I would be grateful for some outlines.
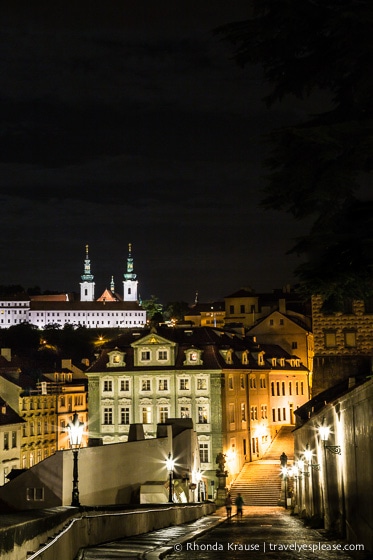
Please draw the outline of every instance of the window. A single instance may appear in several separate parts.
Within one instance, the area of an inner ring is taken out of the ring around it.
[[[278,421],[281,421],[281,410],[282,409],[278,408]]]
[[[183,418],[190,418],[191,412],[190,405],[183,405],[181,406],[180,407],[180,417]]]
[[[3,448],[4,450],[8,450],[9,448],[9,434],[8,432],[4,432],[4,444]]]
[[[104,425],[112,425],[113,423],[113,414],[111,406],[110,408],[104,408]]]
[[[283,408],[283,421],[286,421],[286,408]]]
[[[250,416],[251,420],[256,420],[258,419],[258,415],[257,406],[251,406],[250,412]]]
[[[228,387],[231,391],[233,388],[233,377],[231,376],[229,376],[228,381]]]
[[[271,385],[271,395],[274,396],[275,396],[275,384],[272,380]]]
[[[161,423],[165,423],[167,420],[169,416],[169,406],[160,406],[159,411],[159,422]]]
[[[235,422],[235,408],[234,403],[230,403],[229,406],[229,412],[228,410],[229,416],[229,423],[231,424]]]
[[[168,359],[168,354],[167,350],[159,350],[158,353],[158,360],[163,361]]]
[[[240,313],[245,313],[245,305],[242,305],[241,303],[240,308]]]
[[[285,383],[283,380],[282,385],[282,395],[285,396]]]
[[[234,314],[234,305],[230,305],[229,308],[229,312],[230,314]]]
[[[241,375],[240,378],[240,388],[243,389],[245,388],[245,379],[243,375]]]
[[[103,391],[106,392],[111,392],[112,390],[112,380],[104,380],[103,385]]]
[[[298,347],[298,345],[296,341],[293,341],[291,344],[292,349],[297,349]]]
[[[152,419],[151,406],[143,406],[141,410],[142,422],[144,424],[150,424]]]
[[[78,396],[74,396],[74,405],[75,407],[84,405],[83,404],[83,395],[76,395]]]
[[[199,445],[200,463],[208,463],[209,461],[209,444],[204,442],[200,442]]]
[[[141,352],[141,360],[144,361],[150,361],[151,357],[150,351],[148,350]]]
[[[345,331],[344,334],[344,343],[345,347],[356,347],[356,332],[354,331]]]
[[[122,425],[126,425],[130,424],[130,408],[128,407],[121,407],[120,412],[120,422]]]
[[[280,319],[279,323],[281,326],[284,325],[284,319]]]
[[[260,387],[261,389],[265,389],[266,387],[266,378],[263,376],[261,376],[260,379]]]
[[[250,385],[250,389],[256,389],[256,376],[254,375],[250,375],[250,382],[249,380]]]
[[[304,393],[304,383],[302,380],[300,383],[300,394],[303,395]]]
[[[295,394],[298,395],[299,395],[299,383],[297,382],[295,382]]]
[[[280,396],[280,383],[278,380],[276,383],[277,396]]]
[[[207,380],[204,378],[197,378],[197,390],[207,390]]]
[[[128,392],[130,389],[130,380],[128,379],[121,379],[120,382],[120,391],[124,392]]]
[[[336,347],[336,333],[331,331],[329,332],[325,332],[325,347],[329,348]]]
[[[141,391],[151,391],[151,379],[142,379],[141,382]]]
[[[261,405],[261,418],[263,419],[267,419],[267,405]]]
[[[241,403],[241,420],[242,422],[246,422],[247,418],[246,417],[246,405],[245,403]]]
[[[292,383],[290,380],[289,385],[289,395],[292,395]]]
[[[168,391],[168,379],[166,378],[162,378],[158,380],[158,390],[161,391]]]
[[[199,405],[198,408],[198,423],[203,424],[208,423],[208,411],[207,406],[203,405]]]
[[[275,422],[276,422],[276,416],[275,412],[276,412],[274,408],[272,410],[272,421]]]
[[[42,487],[30,488],[30,487],[26,489],[26,497],[27,501],[43,501],[44,499],[44,488]]]
[[[182,378],[180,379],[179,380],[179,390],[189,390],[190,386],[189,383],[189,378]]]

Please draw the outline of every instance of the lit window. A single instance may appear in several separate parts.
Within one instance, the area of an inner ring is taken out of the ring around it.
[[[189,390],[189,379],[187,378],[181,378],[179,381],[179,389],[182,390]]]
[[[150,361],[151,356],[150,351],[146,350],[147,351],[142,351],[141,354],[141,360],[144,361]]]
[[[141,382],[141,390],[144,391],[151,391],[151,380],[149,379],[142,379]]]
[[[143,406],[141,410],[142,418],[142,423],[145,424],[150,424],[152,419],[151,408],[150,406]]]
[[[161,391],[168,391],[168,380],[167,378],[163,378],[158,380],[158,390]]]
[[[206,390],[207,388],[207,380],[204,378],[197,378],[197,390]]]
[[[207,406],[203,405],[199,405],[201,406],[198,406],[198,423],[203,424],[208,423],[208,413]]]

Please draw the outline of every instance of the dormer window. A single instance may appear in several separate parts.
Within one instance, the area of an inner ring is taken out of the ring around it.
[[[282,367],[286,366],[285,365],[285,358],[280,358],[279,360],[281,368]]]
[[[224,359],[227,364],[232,364],[233,362],[233,357],[232,359],[233,354],[233,350],[232,349],[229,349],[225,350],[221,350],[220,352]]]
[[[277,362],[276,358],[272,358],[272,367],[276,367],[277,363]]]
[[[192,348],[185,351],[186,359],[184,362],[184,365],[202,365],[201,354],[203,353],[199,350],[194,348]]]
[[[248,351],[244,350],[246,351],[242,352],[242,364],[247,365],[248,363],[248,353],[249,355]]]
[[[260,352],[258,355],[258,365],[264,365],[264,352]]]
[[[123,367],[126,365],[124,360],[125,356],[125,353],[120,351],[116,349],[108,353],[109,361],[107,364],[107,367]]]

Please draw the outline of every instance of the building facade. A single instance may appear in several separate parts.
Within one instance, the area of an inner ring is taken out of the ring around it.
[[[23,422],[21,417],[0,397],[0,486],[1,486],[8,482],[8,476],[12,470],[16,470],[20,468],[21,442],[21,430]]]
[[[230,465],[230,473],[233,477],[246,461],[253,460],[261,457],[282,425],[294,422],[293,411],[308,400],[308,371],[298,358],[291,356],[279,347],[270,345],[260,346],[248,338],[209,327],[175,328],[160,327],[150,331],[146,329],[126,333],[116,341],[116,347],[105,348],[95,363],[87,369],[89,402],[89,437],[101,439],[104,443],[126,442],[130,423],[142,423],[146,437],[154,437],[157,423],[164,422],[169,418],[192,418],[198,438],[201,467],[210,483],[215,477],[217,455],[222,452],[232,458],[234,464]]]
[[[373,353],[373,302],[371,298],[365,301],[351,300],[345,301],[345,307],[343,311],[330,314],[323,313],[322,308],[323,302],[321,296],[313,296],[312,301],[312,313],[314,344],[314,360],[313,391],[314,395],[351,376],[354,377],[358,374],[368,374],[372,373]]]
[[[84,268],[80,284],[80,298],[77,302],[72,294],[64,294],[45,296],[18,296],[0,299],[0,328],[6,328],[23,323],[30,323],[43,330],[47,325],[58,325],[62,327],[66,324],[81,326],[88,328],[123,328],[142,327],[146,322],[146,312],[142,309],[138,299],[138,283],[134,268],[131,245],[129,245],[129,251],[127,259],[127,269],[124,274],[123,287],[123,297],[116,292],[113,277],[110,283],[110,289],[106,289],[100,297],[95,300],[95,286],[94,277],[91,271],[91,264],[87,245],[85,255]]]

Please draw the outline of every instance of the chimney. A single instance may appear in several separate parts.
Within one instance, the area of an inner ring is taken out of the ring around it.
[[[11,362],[11,348],[1,348],[1,356],[5,358],[8,362]]]
[[[279,312],[283,314],[286,314],[286,300],[284,298],[280,298],[278,303],[279,307]]]
[[[354,377],[349,377],[348,380],[348,389],[349,389],[353,388],[356,384],[356,378]]]

